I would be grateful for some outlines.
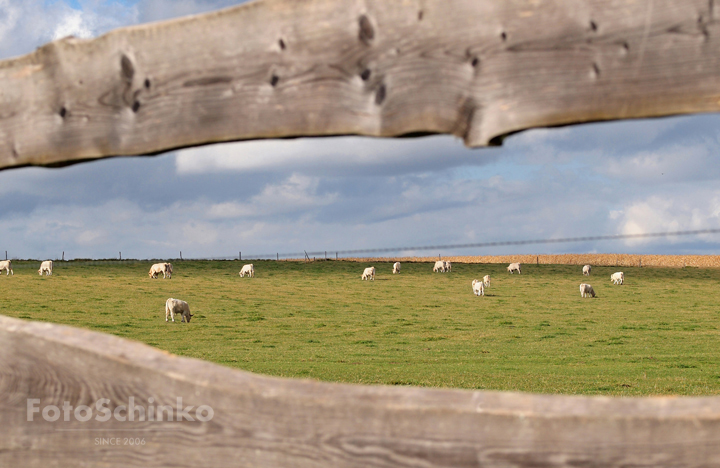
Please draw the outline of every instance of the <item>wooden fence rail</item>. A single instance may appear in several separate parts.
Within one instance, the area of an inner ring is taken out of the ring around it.
[[[116,30],[93,40],[68,38],[45,45],[29,55],[0,62],[0,168],[28,165],[56,165],[106,156],[151,154],[177,148],[230,140],[351,134],[385,136],[449,133],[462,138],[469,147],[499,143],[504,135],[532,127],[720,110],[720,11],[713,0],[362,0],[264,0],[212,13]]]
[[[708,466],[720,464],[720,398],[626,398],[555,396],[496,392],[334,384],[259,376],[194,359],[177,357],[148,346],[109,335],[64,326],[0,317],[0,466],[17,467],[81,466],[126,467],[351,467],[614,466]],[[103,419],[105,409],[127,419],[130,402],[145,409],[132,411],[134,420]],[[163,410],[163,421],[156,421],[160,406],[170,406],[173,414]],[[83,404],[94,411],[74,411]],[[177,398],[182,398],[181,410],[177,409]]]
[[[717,111],[720,107],[720,12],[712,0],[301,0],[266,0],[210,14],[117,30],[94,40],[63,39],[23,57],[0,62],[0,169],[28,165],[58,165],[107,156],[156,153],[176,148],[230,140],[351,134],[385,136],[452,133],[473,147],[499,142],[504,135],[527,128],[602,120]],[[166,353],[112,336],[61,326],[0,317],[0,466],[46,467],[57,466],[318,467],[465,466],[720,466],[720,398],[597,398],[396,387],[367,387],[264,377]]]

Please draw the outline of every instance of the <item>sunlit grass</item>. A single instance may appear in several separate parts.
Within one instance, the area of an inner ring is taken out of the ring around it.
[[[172,280],[149,280],[147,273],[151,262],[56,262],[53,277],[38,277],[38,263],[13,262],[15,276],[0,278],[3,315],[79,326],[136,340],[175,353],[264,374],[356,383],[434,386],[579,394],[632,395],[707,395],[720,393],[720,362],[718,336],[720,271],[713,269],[625,268],[625,285],[613,287],[609,277],[617,268],[594,267],[592,277],[583,277],[577,266],[523,265],[523,275],[508,275],[504,265],[454,264],[452,274],[432,274],[432,263],[403,263],[401,275],[391,275],[392,264],[376,263],[376,282],[359,280],[365,264],[345,262],[254,262],[257,276],[252,279],[237,276],[243,262],[223,261],[176,261]],[[164,322],[164,301],[170,296],[188,301],[194,316],[191,324]],[[473,296],[470,281],[489,273],[494,280],[485,297]],[[578,287],[582,281],[592,284],[599,297],[582,300]]]

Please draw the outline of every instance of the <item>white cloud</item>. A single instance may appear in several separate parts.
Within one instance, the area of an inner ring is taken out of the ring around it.
[[[184,243],[200,245],[201,246],[213,245],[217,240],[218,236],[218,231],[215,226],[210,223],[189,220],[183,222],[180,226],[182,230]]]
[[[75,10],[71,10],[66,12],[60,19],[58,24],[55,27],[52,40],[57,40],[69,36],[73,36],[79,38],[89,38],[93,37],[93,28],[92,19],[85,15],[81,11]]]
[[[720,191],[700,188],[695,190],[680,191],[672,195],[668,194],[664,196],[654,195],[629,203],[622,211],[619,218],[621,233],[632,235],[689,230],[715,229],[720,227]],[[627,239],[626,244],[633,246],[657,242],[656,238]],[[676,237],[668,237],[661,240],[665,243],[677,243],[687,239]],[[711,236],[706,235],[699,237],[708,240],[713,240]]]
[[[217,218],[265,217],[298,212],[318,207],[329,205],[339,198],[336,193],[317,195],[317,188],[320,179],[294,174],[281,183],[268,185],[259,194],[252,197],[248,203],[226,202],[212,205],[209,209],[208,218]]]
[[[94,37],[119,27],[138,23],[138,6],[130,6],[114,0],[86,0],[81,3],[81,9],[72,8],[68,3],[62,0],[51,2],[44,0],[0,0],[0,59],[26,54],[45,43],[71,35],[82,38]]]
[[[705,139],[692,145],[674,145],[651,151],[641,151],[628,156],[611,156],[604,158],[603,164],[598,165],[597,170],[607,176],[620,180],[631,180],[637,182],[659,184],[689,180],[701,180],[713,178],[720,178],[720,170],[716,160],[719,147],[716,142]]]
[[[451,137],[433,137],[411,140],[399,140],[362,137],[335,137],[331,138],[304,138],[289,140],[265,140],[228,143],[179,150],[176,159],[176,167],[179,174],[223,173],[229,171],[244,173],[268,171],[296,172],[301,171],[315,174],[344,173],[355,170],[367,171],[386,170],[417,170],[447,168],[463,164],[482,164],[491,162],[493,158],[481,158],[482,150],[467,150],[460,141]]]
[[[533,148],[542,145],[552,144],[561,141],[567,140],[572,137],[572,129],[569,127],[564,127],[562,128],[545,128],[531,129],[512,136],[507,140],[511,145],[520,147]]]
[[[83,231],[77,236],[76,241],[78,245],[83,246],[101,245],[107,241],[107,232],[103,229],[96,229],[94,230],[87,230]]]
[[[614,220],[618,219],[625,213],[621,210],[610,210],[609,213],[609,219]]]
[[[21,16],[21,8],[16,5],[11,4],[10,0],[0,0],[0,43],[7,41],[10,32],[14,30]]]
[[[622,222],[622,233],[630,235],[644,234],[662,231],[668,231],[677,230],[680,226],[678,219],[678,210],[673,208],[667,200],[657,197],[650,197],[649,199],[633,203],[624,210],[624,214]]]

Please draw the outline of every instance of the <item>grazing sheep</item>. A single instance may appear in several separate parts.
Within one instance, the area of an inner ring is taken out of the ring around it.
[[[53,266],[53,262],[50,260],[46,261],[43,261],[38,271],[39,275],[42,276],[44,272],[47,276],[52,275]]]
[[[490,275],[485,275],[483,278],[483,283],[485,288],[489,287],[490,283]]]
[[[433,272],[444,272],[445,270],[445,262],[441,260],[437,261],[436,261],[433,268]]]
[[[375,272],[375,268],[373,267],[367,267],[369,268],[365,268],[363,273],[361,277],[361,280],[373,280],[374,282]]]
[[[444,264],[444,271],[447,272],[451,272],[451,262],[449,261],[445,261]]]
[[[507,268],[508,272],[512,275],[514,271],[517,271],[520,275],[521,273],[521,264],[519,263],[511,263]]]
[[[478,296],[484,296],[484,289],[485,285],[484,285],[483,281],[479,281],[476,279],[474,279],[471,284],[472,284],[472,288],[475,295]]]
[[[148,273],[150,278],[156,279],[161,272],[164,278],[170,277],[170,273],[168,271],[168,263],[158,263],[152,265]]]
[[[597,296],[596,295],[591,285],[584,283],[583,282],[580,286],[581,297],[587,297],[592,296],[593,298]]]
[[[11,273],[14,277],[14,273],[12,269],[11,260],[7,260],[3,261],[0,261],[0,272],[4,270],[6,270],[6,275],[10,275]]]
[[[584,266],[583,267],[582,272],[584,276],[589,276],[591,272],[591,265],[586,265]]]
[[[616,272],[611,275],[611,279],[613,283],[614,284],[618,284],[622,285],[624,281],[624,273],[622,272]]]
[[[167,275],[168,278],[171,278],[172,276],[173,271],[173,267],[171,263],[165,263],[165,271]]]
[[[247,264],[245,265],[244,265],[239,273],[240,277],[244,277],[247,274],[249,278],[253,278],[254,276],[254,268],[253,264]]]
[[[166,302],[165,308],[166,318],[166,323],[168,320],[168,315],[170,316],[173,322],[175,322],[174,317],[175,314],[178,314],[182,316],[182,322],[186,322],[189,323],[192,316],[194,316],[190,312],[189,307],[187,302],[173,298],[169,298]]]
[[[399,274],[400,272],[401,266],[400,262],[395,262],[393,266],[393,270],[392,273],[395,274]]]

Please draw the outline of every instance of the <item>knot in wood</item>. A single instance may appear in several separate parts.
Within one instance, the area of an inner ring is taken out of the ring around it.
[[[378,88],[376,92],[375,98],[375,102],[377,105],[381,105],[384,101],[386,97],[386,88],[385,84],[381,84]]]
[[[121,76],[124,81],[128,83],[132,82],[135,72],[134,67],[131,61],[127,56],[123,54],[121,58]]]
[[[375,35],[373,26],[369,19],[366,15],[361,15],[359,19],[359,38],[362,42],[366,44],[370,44],[374,38]]]

